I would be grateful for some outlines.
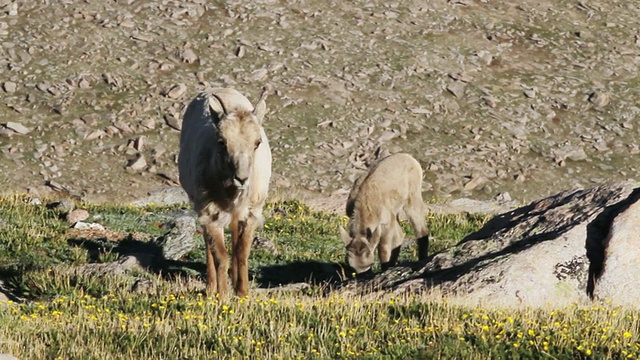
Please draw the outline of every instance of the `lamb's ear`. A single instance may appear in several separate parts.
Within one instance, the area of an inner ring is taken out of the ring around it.
[[[348,246],[351,242],[352,240],[347,231],[341,226],[339,226],[340,234],[342,239],[345,244],[345,246]]]
[[[375,237],[378,238],[379,238],[380,234],[380,226],[377,226],[375,230],[373,232],[370,227],[366,229],[366,234],[365,234],[367,239],[370,243],[370,240]]]
[[[211,110],[219,116],[225,114],[225,110],[220,100],[215,96],[209,96],[208,101],[209,106]]]
[[[373,236],[371,228],[366,228],[365,235],[368,240],[371,240],[372,236]]]
[[[262,123],[266,114],[267,110],[266,105],[266,99],[273,89],[271,85],[268,84],[263,87],[263,90],[259,99],[256,104],[253,114],[257,117],[259,123]]]

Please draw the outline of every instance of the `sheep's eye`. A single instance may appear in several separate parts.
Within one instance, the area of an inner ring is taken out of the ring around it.
[[[218,138],[218,144],[222,146],[226,146],[226,143],[224,139],[220,138],[219,140]]]
[[[259,140],[255,142],[255,145],[254,150],[258,148],[261,143],[261,140]]]

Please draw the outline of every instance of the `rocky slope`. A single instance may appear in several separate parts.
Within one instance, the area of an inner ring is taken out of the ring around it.
[[[265,82],[273,85],[277,93],[270,98],[266,127],[274,150],[274,193],[311,192],[324,196],[345,191],[366,165],[367,157],[381,145],[393,152],[406,151],[418,158],[424,166],[426,198],[490,198],[505,190],[522,203],[571,188],[585,187],[634,177],[637,170],[638,139],[638,59],[637,4],[630,2],[461,0],[428,2],[367,0],[354,2],[305,0],[216,1],[124,0],[111,1],[75,0],[48,1],[0,0],[0,181],[3,192],[31,191],[43,195],[53,190],[96,201],[129,201],[177,180],[176,157],[181,114],[190,97],[209,86],[233,86],[255,100]]]

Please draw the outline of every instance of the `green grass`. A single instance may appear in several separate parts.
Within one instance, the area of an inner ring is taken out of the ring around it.
[[[164,232],[161,225],[169,220],[176,208],[77,204],[92,214],[91,220],[123,234],[124,239],[113,241],[102,239],[99,257],[91,254],[87,245],[92,239],[72,243],[62,214],[43,205],[31,205],[27,197],[0,198],[0,276],[8,287],[29,300],[20,303],[0,302],[0,353],[10,353],[22,359],[185,359],[236,358],[311,359],[348,358],[367,359],[462,358],[466,359],[609,358],[637,358],[640,354],[638,338],[639,312],[610,306],[507,310],[474,308],[422,296],[358,296],[312,290],[323,285],[311,285],[311,290],[266,291],[254,289],[249,298],[212,298],[202,295],[199,275],[187,272],[168,277],[147,271],[138,271],[121,275],[97,276],[75,271],[74,266],[89,262],[114,260],[118,258],[117,245],[121,242],[146,242]],[[310,264],[315,262],[334,263],[343,261],[343,246],[336,227],[347,224],[343,217],[313,211],[295,200],[269,204],[265,211],[265,229],[259,234],[274,241],[279,251],[278,256],[260,248],[252,251],[250,268],[258,281],[264,268],[295,263]],[[429,215],[428,220],[432,235],[432,252],[447,248],[481,226],[487,219],[476,216]],[[202,244],[184,259],[204,264]],[[415,260],[415,245],[403,249],[401,260]],[[153,287],[147,291],[132,291],[135,281],[145,281]],[[403,224],[408,238],[412,238],[410,226]]]

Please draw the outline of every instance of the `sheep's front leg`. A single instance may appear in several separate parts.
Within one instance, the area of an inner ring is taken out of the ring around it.
[[[250,253],[253,234],[257,226],[256,220],[251,216],[245,221],[237,221],[236,226],[236,230],[237,234],[233,243],[233,251],[232,268],[233,284],[237,295],[241,297],[247,296],[249,292],[248,260]]]
[[[204,226],[204,236],[206,247],[207,282],[206,289],[207,295],[211,296],[218,292],[221,296],[226,294],[228,289],[228,254],[224,242],[224,233],[222,228],[217,227],[212,224],[208,224]]]
[[[385,271],[396,264],[399,256],[402,243],[402,239],[403,235],[401,227],[396,223],[392,223],[387,230],[381,239],[378,248],[378,253],[381,264],[381,271]]]
[[[237,249],[240,229],[239,228],[240,225],[238,219],[234,217],[230,224],[230,228],[232,243],[232,256],[231,265],[232,269],[231,276],[232,284],[235,290],[238,280],[238,270],[237,253]]]

